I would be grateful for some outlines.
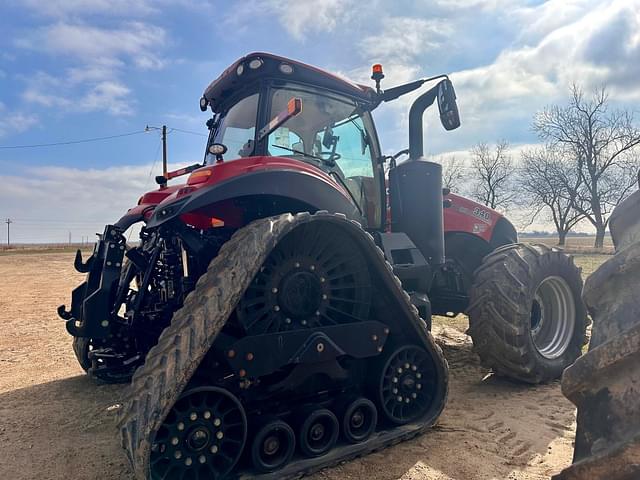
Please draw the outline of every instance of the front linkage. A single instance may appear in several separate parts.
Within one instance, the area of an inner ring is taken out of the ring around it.
[[[172,224],[159,229],[142,229],[139,247],[127,248],[124,232],[129,223],[106,226],[89,259],[85,263],[79,250],[76,254],[74,265],[77,271],[87,274],[86,280],[72,291],[72,304],[69,310],[62,304],[57,312],[66,322],[66,328],[74,338],[74,350],[82,367],[95,377],[108,382],[126,382],[144,359],[147,352],[157,341],[158,336],[169,323],[174,311],[182,306],[184,296],[192,290],[196,280],[232,232],[222,228],[214,234],[204,235],[180,224]]]
[[[113,225],[107,225],[103,234],[99,236],[99,240],[95,245],[93,254],[87,261],[83,263],[80,249],[76,253],[74,266],[78,272],[88,273],[86,280],[73,290],[71,309],[67,311],[65,305],[58,306],[58,315],[65,320],[68,332],[75,337],[82,337],[96,339],[105,339],[111,334],[111,325],[114,320],[114,314],[112,310],[114,295],[114,289],[118,288],[126,246],[126,240],[119,228]]]
[[[117,311],[127,293],[122,281],[124,258],[126,251],[126,239],[118,226],[107,225],[103,234],[99,235],[99,239],[90,258],[84,263],[79,249],[76,254],[74,266],[78,272],[87,273],[86,280],[73,290],[70,311],[62,304],[58,309],[58,315],[66,321],[66,329],[74,338],[74,350],[81,366],[94,376],[108,382],[128,381],[133,370],[140,362],[140,355],[130,350],[132,346],[127,332],[125,319],[120,318]]]

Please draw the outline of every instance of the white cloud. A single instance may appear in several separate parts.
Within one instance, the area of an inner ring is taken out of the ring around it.
[[[425,52],[439,47],[453,32],[449,22],[437,19],[431,19],[400,17],[385,18],[382,30],[365,37],[360,43],[360,48],[369,59],[383,61],[392,59],[397,62],[407,62]]]
[[[93,111],[105,109],[110,113],[114,115],[131,115],[133,111],[129,98],[130,90],[124,84],[114,81],[103,81],[94,86],[78,103],[78,109],[82,111]]]
[[[165,60],[157,54],[168,40],[165,30],[159,27],[140,22],[128,22],[117,28],[107,29],[79,23],[60,22],[39,29],[16,41],[20,47],[44,52],[55,57],[72,58],[79,64],[67,68],[64,75],[56,76],[43,72],[38,72],[26,79],[27,86],[21,97],[28,102],[47,107],[53,107],[74,112],[105,111],[113,115],[131,115],[134,111],[135,101],[131,97],[131,89],[120,79],[127,68],[148,69],[159,69],[165,65]]]
[[[96,15],[118,17],[140,17],[161,13],[163,7],[171,6],[196,10],[201,12],[205,9],[210,11],[213,6],[213,0],[138,0],[134,1],[128,0],[58,0],[54,1],[32,0],[12,0],[13,4],[27,8],[39,15],[58,18],[72,17],[80,15],[85,16]]]
[[[477,137],[499,138],[502,132],[519,128],[521,132],[528,130],[533,114],[549,103],[565,101],[569,86],[575,81],[587,89],[607,84],[614,101],[640,101],[640,43],[640,17],[636,14],[640,7],[640,0],[601,2],[586,8],[585,2],[566,2],[552,1],[535,8],[517,10],[513,18],[526,27],[523,36],[499,54],[493,63],[476,68],[459,71],[452,74],[460,105],[464,128]],[[549,22],[542,22],[547,17]]]
[[[302,41],[310,34],[334,31],[341,24],[348,25],[354,18],[361,4],[355,0],[249,0],[232,5],[231,12],[225,16],[226,22],[239,29],[246,30],[247,20],[255,16],[266,16],[271,19],[276,18],[282,27],[295,39]]]
[[[70,15],[85,14],[83,15],[96,14],[118,16],[125,14],[129,16],[147,15],[154,12],[153,2],[146,0],[137,0],[134,2],[127,0],[58,0],[54,1],[30,0],[19,0],[12,3],[31,9],[40,15],[55,17],[64,17]]]
[[[349,13],[351,13],[351,6],[356,3],[351,0],[326,0],[319,2],[312,0],[268,0],[265,5],[272,8],[280,18],[282,24],[295,38],[300,39],[304,38],[308,33],[327,32],[333,31],[339,23],[345,23],[349,21]]]
[[[21,133],[38,124],[38,117],[34,114],[17,111],[11,111],[0,101],[0,138],[12,134]]]
[[[42,51],[55,55],[61,55],[67,57],[74,57],[93,66],[109,66],[118,65],[125,61],[143,69],[157,69],[163,66],[164,62],[156,53],[167,40],[166,32],[163,28],[141,22],[128,22],[117,28],[107,29],[80,23],[68,23],[62,21],[39,29],[16,41],[18,46],[25,48]]]

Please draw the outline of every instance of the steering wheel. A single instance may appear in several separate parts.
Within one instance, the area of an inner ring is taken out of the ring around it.
[[[323,161],[330,162],[334,162],[334,164],[337,160],[341,159],[341,154],[329,151],[323,151],[319,152],[319,154],[322,158]],[[328,156],[328,158],[323,158],[324,154]]]

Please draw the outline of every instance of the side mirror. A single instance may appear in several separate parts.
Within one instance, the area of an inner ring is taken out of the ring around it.
[[[461,123],[457,104],[455,92],[452,82],[447,78],[438,84],[438,90],[437,99],[441,122],[444,128],[448,131],[453,130],[459,127]]]

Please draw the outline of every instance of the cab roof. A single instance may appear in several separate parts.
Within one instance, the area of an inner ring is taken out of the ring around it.
[[[222,74],[207,87],[203,95],[212,108],[214,112],[218,112],[225,101],[247,85],[252,83],[259,78],[269,78],[304,83],[331,90],[351,96],[360,101],[374,105],[378,103],[376,91],[367,86],[354,83],[315,67],[294,60],[264,52],[254,52],[241,58],[228,67]]]

